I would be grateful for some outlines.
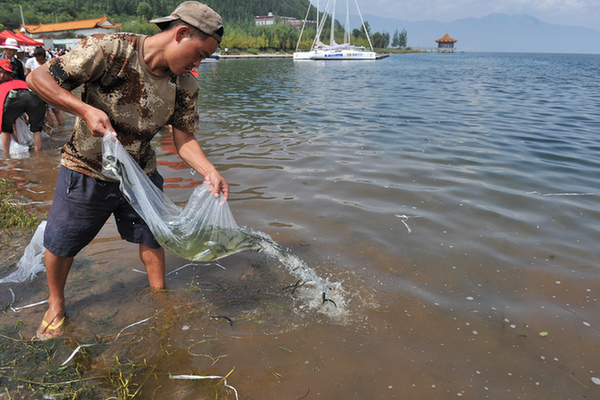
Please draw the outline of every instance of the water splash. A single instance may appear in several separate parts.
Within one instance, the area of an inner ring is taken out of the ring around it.
[[[296,255],[286,250],[265,233],[248,228],[240,228],[248,239],[245,243],[252,243],[253,248],[275,259],[297,280],[295,284],[288,287],[297,297],[300,301],[296,310],[298,312],[306,312],[315,311],[335,319],[342,319],[348,315],[348,302],[340,282],[331,282],[319,276],[317,272]]]
[[[246,250],[258,250],[277,259],[297,280],[294,291],[298,290],[307,301],[299,305],[298,309],[316,310],[331,315],[345,314],[346,304],[340,290],[333,290],[334,286],[319,277],[314,270],[293,254],[285,250],[266,234],[247,228],[242,228],[237,225],[222,192],[217,199],[213,194],[212,184],[206,181],[194,189],[185,207],[181,208],[170,200],[163,191],[157,188],[119,142],[114,132],[109,132],[102,138],[103,156],[103,172],[109,179],[118,179],[121,190],[130,204],[145,221],[159,243],[165,248],[186,259],[194,261],[213,261]]]

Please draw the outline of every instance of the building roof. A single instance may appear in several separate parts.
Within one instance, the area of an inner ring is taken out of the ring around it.
[[[442,43],[453,43],[457,42],[457,40],[452,38],[447,33],[440,39],[435,40],[435,42]]]
[[[115,24],[109,20],[106,16],[101,18],[85,20],[56,23],[47,24],[29,25],[24,26],[26,31],[31,34],[37,34],[55,32],[78,30],[84,29],[103,28],[111,29],[120,26],[120,24]]]

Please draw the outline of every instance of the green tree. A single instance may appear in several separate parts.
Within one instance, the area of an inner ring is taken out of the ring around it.
[[[262,50],[266,49],[268,46],[268,39],[267,39],[265,34],[264,33],[255,39],[255,46]]]
[[[366,38],[367,34],[369,36],[371,36],[371,29],[369,24],[368,21],[364,21],[364,25],[362,27],[361,25],[360,31]]]
[[[141,17],[147,21],[151,20],[153,16],[153,10],[151,6],[146,2],[140,2],[138,6],[136,11],[138,16]]]
[[[375,32],[371,37],[371,41],[373,45],[374,48],[384,48],[388,47],[389,44],[390,34],[384,31],[383,33]]]
[[[126,22],[125,21],[120,29],[124,32],[128,32],[149,35],[157,34],[160,30],[156,25],[147,21],[144,17],[140,17],[139,20],[135,20]]]
[[[402,29],[402,31],[398,37],[398,47],[406,47],[408,38],[408,34],[406,31],[406,29]]]
[[[403,48],[407,46],[407,32],[404,28],[400,34],[396,28],[393,38],[392,43],[392,47]]]
[[[396,29],[393,34],[391,46],[394,47],[399,47],[399,33],[397,29]]]

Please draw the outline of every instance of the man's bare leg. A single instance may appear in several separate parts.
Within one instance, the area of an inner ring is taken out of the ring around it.
[[[53,108],[52,111],[55,116],[58,126],[64,126],[65,124],[64,118],[60,110],[55,108]]]
[[[37,152],[41,151],[42,149],[42,138],[41,131],[39,131],[33,133],[34,151]]]
[[[45,261],[48,286],[50,294],[48,300],[49,308],[37,332],[38,339],[48,339],[60,336],[63,332],[62,323],[64,319],[65,305],[65,298],[64,291],[68,274],[72,265],[74,258],[58,256],[46,250],[45,255]]]
[[[140,258],[145,265],[148,278],[149,284],[152,289],[166,289],[165,270],[165,253],[163,248],[153,249],[144,244],[140,244],[139,251]]]
[[[11,134],[7,132],[1,132],[1,138],[3,150],[5,157],[8,158],[9,156],[11,138]]]

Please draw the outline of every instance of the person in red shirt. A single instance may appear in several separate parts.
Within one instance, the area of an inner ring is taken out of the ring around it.
[[[14,134],[14,123],[21,114],[26,113],[29,118],[30,128],[33,133],[34,139],[34,148],[36,152],[40,151],[42,147],[41,131],[43,127],[46,107],[44,102],[36,95],[30,91],[25,81],[21,80],[16,80],[12,78],[13,71],[11,61],[7,59],[0,59],[0,104],[4,104],[0,110],[1,132],[2,145],[5,157],[9,157],[10,142]]]

